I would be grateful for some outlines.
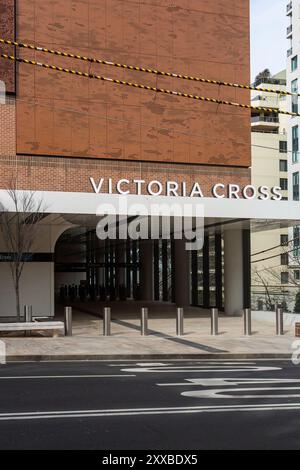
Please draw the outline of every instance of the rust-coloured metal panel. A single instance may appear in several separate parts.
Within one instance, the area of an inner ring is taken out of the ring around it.
[[[12,40],[14,40],[15,34],[15,0],[0,0],[0,37]],[[15,64],[0,58],[0,80],[4,81],[6,86],[6,91],[11,93],[15,93]],[[0,45],[0,49],[1,53],[13,55],[14,53],[14,47]]]
[[[250,166],[250,116],[248,110],[184,99],[73,76],[20,64],[18,76],[17,135],[17,151],[21,154],[41,154],[116,159],[244,166]],[[139,1],[125,0],[23,0],[18,3],[18,39],[44,46],[125,63],[211,78],[244,83],[249,83],[249,0],[147,0]],[[61,66],[155,86],[245,103],[249,103],[249,91],[154,76],[30,51],[21,48],[18,55]]]

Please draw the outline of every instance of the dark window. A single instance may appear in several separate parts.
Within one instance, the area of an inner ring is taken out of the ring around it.
[[[288,179],[286,178],[280,178],[280,186],[281,190],[288,190]]]
[[[297,55],[295,56],[291,59],[291,70],[292,72],[296,70],[298,66],[298,57]]]
[[[298,281],[300,280],[300,271],[299,270],[295,270],[294,273],[294,279]]]
[[[288,284],[289,282],[289,273],[287,272],[281,272],[281,284]]]
[[[284,198],[283,196],[281,200],[284,201],[288,201],[288,197],[284,196]]]
[[[284,266],[288,266],[289,262],[289,258],[288,253],[285,253],[281,254],[281,265]]]
[[[292,129],[292,159],[293,163],[297,163],[298,161],[299,142],[299,127],[297,126],[293,126]]]
[[[280,160],[279,165],[279,170],[282,172],[287,172],[288,170],[288,165],[287,160]]]
[[[289,238],[288,240],[288,235],[286,234],[282,234],[281,237],[281,246],[287,246],[288,244]]]
[[[292,112],[297,113],[298,113],[298,96],[292,96]],[[294,93],[298,93],[298,79],[296,79],[292,81],[291,86],[291,91]]]
[[[299,172],[295,172],[297,173],[293,173],[293,200],[295,201],[299,201]]]
[[[297,225],[297,227],[294,227],[293,232],[294,247],[297,247],[297,249],[300,245],[300,229]]]
[[[287,141],[279,141],[279,149],[280,153],[287,153]]]

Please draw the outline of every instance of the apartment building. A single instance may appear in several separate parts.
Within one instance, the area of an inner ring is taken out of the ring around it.
[[[294,289],[289,288],[289,257],[287,253],[288,229],[268,230],[256,232],[254,225],[251,238],[252,270],[252,308],[260,310],[273,308],[275,303],[284,303],[289,309],[294,299]],[[281,187],[283,200],[288,200],[288,157],[287,146],[288,116],[268,111],[257,111],[253,109],[251,119],[252,169],[252,183],[258,186],[268,185]],[[251,95],[251,106],[279,109],[285,112],[288,108],[287,96],[276,94],[263,91],[253,91]],[[263,74],[257,78],[253,85],[259,88],[286,92],[286,70],[273,75]]]
[[[295,93],[299,93],[300,89],[300,1],[298,0],[289,1],[286,7],[286,13],[288,21],[287,29],[286,33],[288,42],[287,59],[287,89]],[[300,117],[295,116],[288,119],[287,130],[288,153],[289,195],[289,200],[297,202],[300,200],[299,196],[300,154],[299,140],[300,136]],[[297,290],[300,289],[300,227],[296,224],[289,232],[290,247],[289,260],[290,269],[289,272],[289,283],[294,286]],[[296,95],[288,98],[287,102],[288,110],[296,113],[300,112],[299,99]]]

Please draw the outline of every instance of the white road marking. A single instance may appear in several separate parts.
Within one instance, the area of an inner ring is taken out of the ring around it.
[[[186,397],[199,398],[229,399],[261,399],[296,398],[300,398],[300,393],[296,394],[275,394],[271,395],[259,394],[254,394],[244,395],[242,394],[230,395],[229,392],[256,392],[289,390],[290,391],[296,390],[300,391],[300,387],[263,387],[259,388],[237,388],[221,389],[199,390],[194,390],[190,392],[182,392],[181,395]]]
[[[103,378],[113,378],[132,377],[136,377],[136,375],[132,374],[121,374],[119,375],[116,374],[112,375],[56,375],[40,376],[36,375],[30,376],[0,376],[0,380],[4,380],[35,379],[70,379]]]
[[[171,364],[167,363],[138,363],[135,365],[142,367],[156,367],[167,366],[171,366]]]
[[[163,387],[174,386],[212,386],[217,387],[215,386],[221,387],[233,385],[237,386],[243,384],[241,385],[248,384],[269,384],[271,383],[276,384],[283,383],[281,384],[288,383],[299,383],[300,381],[299,379],[273,379],[247,378],[243,379],[229,378],[218,378],[204,379],[201,378],[197,379],[185,379],[185,382],[173,383],[159,383],[155,385]]]
[[[213,366],[209,366],[208,369],[206,365],[204,366],[184,366],[158,367],[142,367],[138,368],[136,367],[132,368],[128,368],[122,369],[123,372],[134,373],[190,373],[199,372],[203,373],[218,372],[259,372],[283,370],[281,367],[271,367],[249,366],[245,366],[242,368],[227,369],[226,367],[219,369],[220,365]]]
[[[259,405],[236,405],[185,407],[153,408],[102,410],[84,410],[62,411],[31,412],[17,413],[0,413],[0,421],[24,420],[57,419],[91,418],[96,417],[109,417],[132,416],[155,415],[182,414],[212,413],[225,412],[236,412],[279,411],[300,410],[300,403],[283,403],[285,404]]]
[[[208,361],[210,362],[206,362],[205,365],[216,365],[221,366],[219,365],[226,366],[255,366],[256,364],[256,362],[241,362],[237,361],[229,362],[226,361],[226,362],[213,361]],[[204,362],[199,360],[197,364],[201,364]],[[222,360],[224,361],[224,359]]]
[[[133,364],[131,363],[129,364],[109,364],[111,368],[112,367],[131,367],[134,365],[134,366],[145,367],[168,366],[172,364],[164,363],[139,363]]]

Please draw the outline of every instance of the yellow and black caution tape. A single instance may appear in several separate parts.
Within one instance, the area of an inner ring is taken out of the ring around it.
[[[280,110],[276,108],[260,107],[255,107],[247,104],[243,104],[229,101],[201,96],[157,87],[116,79],[114,79],[98,75],[75,70],[39,62],[36,61],[5,54],[0,54],[0,57],[9,60],[30,65],[38,66],[47,69],[61,72],[87,78],[99,80],[116,84],[155,92],[170,95],[201,101],[213,103],[221,105],[225,105],[247,109],[252,109],[258,111],[262,111],[271,113],[282,114],[300,117],[300,113],[296,113]]]
[[[266,88],[255,87],[250,85],[233,83],[229,82],[197,77],[159,70],[137,66],[129,65],[92,57],[84,56],[73,53],[50,49],[43,47],[0,38],[0,43],[17,47],[31,49],[39,52],[43,52],[59,56],[76,59],[98,64],[116,67],[133,71],[137,71],[152,74],[168,77],[210,84],[222,86],[231,87],[248,90],[266,92],[286,96],[300,96],[300,93],[297,93]]]

